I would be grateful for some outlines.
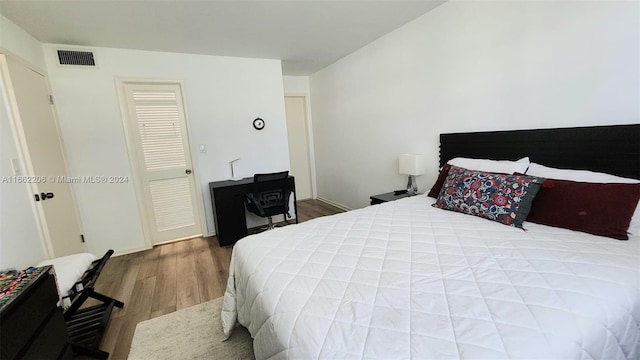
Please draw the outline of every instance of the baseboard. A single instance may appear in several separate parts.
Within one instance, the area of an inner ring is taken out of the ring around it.
[[[347,206],[333,201],[331,200],[320,197],[317,197],[317,200],[325,203],[343,210],[345,211],[349,211],[354,209],[352,208]]]
[[[140,247],[123,250],[114,251],[114,254],[111,256],[114,257],[135,253],[142,251],[148,250],[151,249],[146,247],[146,246],[142,246]]]
[[[159,242],[152,245],[154,246],[163,245],[181,241],[195,238],[204,237],[202,234],[198,234],[198,235],[191,236],[180,238]]]

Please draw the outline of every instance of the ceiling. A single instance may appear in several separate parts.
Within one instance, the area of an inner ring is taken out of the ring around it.
[[[409,22],[443,3],[438,1],[373,0],[341,1],[315,0],[277,1],[255,0],[199,1],[177,0],[172,1],[56,0],[1,0],[0,13],[43,43],[54,43],[100,47],[109,47],[198,54],[274,59],[281,59],[284,75],[310,75],[393,30]]]

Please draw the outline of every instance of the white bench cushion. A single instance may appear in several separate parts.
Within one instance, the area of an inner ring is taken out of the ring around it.
[[[94,260],[96,260],[96,256],[89,253],[79,253],[58,258],[50,259],[40,262],[37,266],[53,265],[56,275],[57,283],[60,296],[62,298],[68,295],[69,291],[80,278]]]

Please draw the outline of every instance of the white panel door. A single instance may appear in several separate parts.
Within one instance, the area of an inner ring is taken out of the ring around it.
[[[127,123],[129,130],[131,146],[136,162],[136,175],[141,182],[144,201],[144,213],[151,232],[152,240],[154,244],[178,239],[201,236],[201,222],[191,158],[184,103],[180,83],[123,83],[127,111]]]
[[[86,247],[82,238],[78,213],[70,185],[61,179],[68,177],[62,143],[50,98],[49,90],[45,76],[29,68],[13,57],[0,54],[3,81],[16,131],[26,167],[25,173],[20,176],[8,176],[1,186],[23,186],[23,184],[10,184],[16,181],[27,181],[40,200],[36,202],[36,209],[50,257],[59,257],[75,253],[86,252]],[[41,201],[41,193],[54,195]],[[9,211],[11,204],[2,204],[5,211]],[[24,201],[36,201],[35,197]]]
[[[295,178],[297,200],[312,199],[312,191],[309,148],[306,103],[304,96],[285,96],[285,106],[289,146],[290,168],[290,172]]]

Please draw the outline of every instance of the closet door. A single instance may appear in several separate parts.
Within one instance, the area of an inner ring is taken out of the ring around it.
[[[304,96],[285,96],[285,105],[289,147],[290,167],[290,173],[295,177],[296,185],[297,199],[301,200],[313,198],[311,164],[310,156],[309,133],[307,126],[307,117],[306,100]]]
[[[123,82],[123,89],[126,112],[126,123],[129,135],[129,149],[134,160],[135,176],[141,188],[143,209],[147,223],[146,227],[150,230],[153,244],[195,237],[202,235],[201,219],[195,179],[190,150],[190,145],[187,127],[187,118],[181,83],[163,83]]]
[[[79,218],[74,197],[69,183],[66,163],[58,125],[54,115],[52,103],[46,77],[11,56],[0,54],[0,65],[2,72],[3,90],[7,96],[9,111],[24,161],[23,173],[6,176],[3,180],[3,186],[20,183],[29,182],[34,196],[24,201],[34,201],[38,218],[42,228],[49,257],[57,257],[87,251],[81,234]],[[6,210],[11,204],[3,204]]]

